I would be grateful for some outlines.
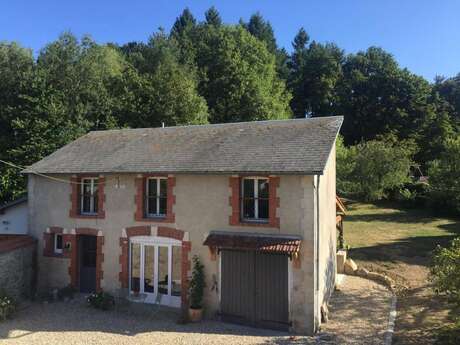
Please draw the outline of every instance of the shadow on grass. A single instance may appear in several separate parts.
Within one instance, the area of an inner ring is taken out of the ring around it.
[[[456,232],[447,234],[444,236],[409,237],[398,240],[391,243],[385,243],[367,247],[353,248],[350,251],[351,257],[356,259],[379,262],[384,261],[394,262],[399,261],[405,262],[409,264],[413,262],[412,258],[417,257],[426,258],[425,262],[427,265],[433,251],[438,245],[445,246],[449,245],[449,242],[460,235],[460,229],[456,228]],[[457,227],[460,225],[456,224]],[[448,230],[452,231],[453,229]]]

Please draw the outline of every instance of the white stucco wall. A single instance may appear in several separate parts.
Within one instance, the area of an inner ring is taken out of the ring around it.
[[[22,202],[22,203],[12,206],[0,212],[0,230],[0,234],[6,235],[11,234],[15,234],[24,235],[28,233],[28,207],[27,202]],[[4,212],[3,215],[1,212]]]

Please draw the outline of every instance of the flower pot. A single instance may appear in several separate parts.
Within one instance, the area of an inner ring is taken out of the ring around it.
[[[203,309],[201,308],[199,309],[189,308],[189,320],[192,322],[198,322],[202,320]]]

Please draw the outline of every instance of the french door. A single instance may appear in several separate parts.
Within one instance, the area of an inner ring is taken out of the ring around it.
[[[140,236],[130,238],[130,284],[129,289],[132,294],[145,294],[145,303],[154,303],[161,296],[161,304],[179,308],[181,305],[181,261],[182,253],[181,242],[173,239],[150,236]]]

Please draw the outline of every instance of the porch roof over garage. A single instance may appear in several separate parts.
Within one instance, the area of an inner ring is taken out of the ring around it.
[[[223,249],[229,249],[252,250],[267,252],[271,253],[286,254],[290,255],[299,252],[302,238],[297,235],[265,234],[261,233],[236,232],[214,230],[208,234],[203,244],[212,247]]]

